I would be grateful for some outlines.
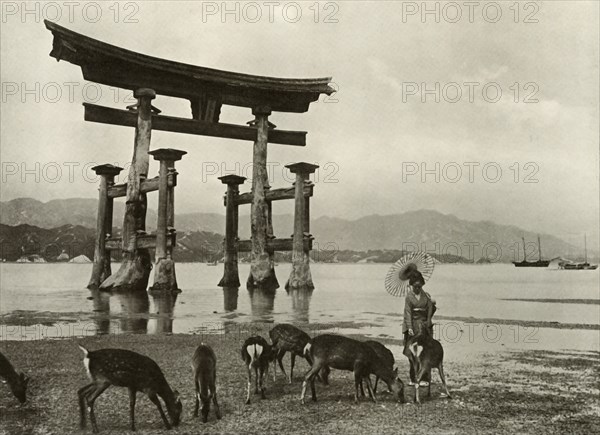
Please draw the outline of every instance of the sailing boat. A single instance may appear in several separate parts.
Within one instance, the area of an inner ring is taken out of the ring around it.
[[[551,261],[547,260],[542,260],[541,247],[540,238],[538,234],[538,246],[539,258],[536,262],[531,262],[527,261],[526,254],[526,247],[524,237],[522,237],[524,252],[524,257],[523,261],[519,262],[512,262],[517,267],[547,267]]]
[[[585,233],[584,235],[584,250],[585,254],[584,263],[568,263],[562,264],[562,269],[569,270],[594,270],[598,268],[598,265],[592,265],[588,263],[587,258],[587,238]]]

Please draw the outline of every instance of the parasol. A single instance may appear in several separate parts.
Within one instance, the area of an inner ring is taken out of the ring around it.
[[[415,270],[421,273],[426,282],[431,276],[434,269],[434,260],[428,253],[418,251],[406,254],[395,263],[389,270],[386,276],[385,283],[385,288],[387,292],[394,296],[400,297],[405,296],[409,288],[409,277]]]

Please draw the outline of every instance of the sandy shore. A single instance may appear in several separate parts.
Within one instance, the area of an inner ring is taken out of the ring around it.
[[[353,383],[351,372],[333,371],[331,386],[317,385],[318,402],[301,405],[299,401],[301,378],[307,367],[306,361],[298,361],[293,385],[288,385],[282,375],[275,383],[269,376],[266,401],[255,397],[251,405],[244,405],[246,373],[239,355],[239,347],[248,334],[229,333],[222,335],[109,335],[96,337],[18,342],[6,341],[0,344],[1,351],[8,356],[16,367],[31,376],[29,402],[20,407],[5,385],[0,386],[1,434],[37,433],[79,433],[76,390],[88,382],[82,363],[82,353],[76,344],[80,342],[92,350],[107,347],[127,348],[148,355],[159,363],[172,387],[181,391],[184,408],[182,425],[170,432],[165,431],[153,404],[140,394],[136,410],[138,433],[372,433],[592,433],[599,427],[600,355],[592,351],[506,350],[490,353],[480,353],[472,358],[448,358],[445,365],[452,401],[440,397],[441,387],[437,374],[433,375],[432,397],[419,406],[412,404],[413,392],[409,386],[406,391],[407,404],[402,405],[381,393],[377,405],[365,400],[358,405],[353,404]],[[218,357],[218,383],[223,419],[217,422],[212,414],[207,425],[191,417],[194,395],[189,359],[201,340],[212,345]],[[128,433],[128,401],[126,389],[112,387],[98,400],[96,407],[100,430],[106,433]],[[403,380],[407,380],[408,364],[399,351],[399,341],[388,340],[395,353]]]

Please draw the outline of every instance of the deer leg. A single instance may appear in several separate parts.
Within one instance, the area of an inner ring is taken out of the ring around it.
[[[202,407],[201,411],[202,415],[202,419],[203,423],[206,423],[208,419],[208,415],[210,410],[210,402],[212,398],[211,397],[210,393],[207,395],[201,394],[202,403]]]
[[[96,384],[93,382],[79,389],[77,394],[78,394],[80,413],[80,428],[86,428],[86,401],[85,397],[88,393],[94,389]]]
[[[249,365],[248,367],[248,376],[247,391],[247,395],[246,404],[250,404],[251,389],[252,381],[251,370]]]
[[[324,385],[329,385],[328,377],[330,372],[330,368],[328,366],[324,366],[320,372],[319,375],[320,379]]]
[[[421,365],[420,369],[416,378],[415,389],[415,402],[419,404],[421,403],[420,401],[419,392],[419,388],[421,380],[423,380],[427,373],[430,369],[427,364],[423,364],[425,365]]]
[[[136,431],[135,422],[135,411],[136,399],[137,391],[133,388],[129,388],[130,408],[130,419],[131,429],[132,431]]]
[[[260,387],[261,399],[266,399],[265,390],[264,384],[265,370],[261,367],[259,371],[260,375],[259,383]]]
[[[285,378],[287,376],[283,363],[283,359],[285,355],[286,352],[285,351],[280,349],[277,356],[277,361],[282,372]]]
[[[376,394],[377,390],[377,387],[379,379],[379,376],[376,376],[375,381],[374,388],[373,386],[373,390]]]
[[[158,409],[158,410],[166,428],[166,429],[170,430],[171,429],[171,425],[164,412],[161,405],[160,401],[155,392],[153,392],[148,394],[149,399],[155,404]]]
[[[295,363],[296,356],[292,351],[291,356],[291,365],[290,370],[289,383],[292,384],[293,375],[293,371]]]
[[[199,398],[200,390],[199,383],[197,378],[195,378],[195,405],[194,410],[193,417],[198,417],[199,404],[200,400]]]
[[[88,404],[90,416],[90,420],[92,425],[93,432],[98,432],[98,430],[94,410],[94,403],[97,398],[110,386],[110,383],[102,383],[104,384],[97,385],[95,389],[87,393],[86,400]]]
[[[258,388],[259,382],[259,378],[258,367],[254,367],[255,381],[255,390],[254,392],[256,395],[259,391],[259,386]]]
[[[446,383],[445,375],[443,369],[443,363],[440,363],[438,367],[438,371],[443,385],[446,392],[447,398],[450,399],[452,398],[448,390]]]
[[[316,394],[314,386],[314,378],[321,368],[314,364],[305,375],[302,386],[301,395],[300,399],[302,404],[306,403],[304,400],[307,387],[309,382],[311,382],[311,389],[314,401],[316,401]]]
[[[218,403],[216,389],[214,385],[213,384],[212,391],[212,398],[215,409],[216,418],[220,420],[222,418],[219,405]]]
[[[360,391],[361,397],[365,397],[365,395],[363,385],[363,379],[361,379],[360,382]]]
[[[358,404],[359,402],[359,386],[362,382],[362,378],[355,367],[354,371],[355,389],[355,397],[354,395],[355,403]]]
[[[370,376],[367,376],[363,379],[366,381],[368,390],[371,397],[374,403],[376,403],[376,398],[375,393],[372,386]]]

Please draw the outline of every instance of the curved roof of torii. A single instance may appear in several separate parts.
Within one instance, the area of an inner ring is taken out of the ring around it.
[[[331,77],[311,79],[293,79],[258,76],[206,68],[145,55],[103,42],[72,31],[54,23],[45,20],[45,25],[53,34],[54,38],[51,56],[81,66],[84,79],[111,86],[134,90],[138,88],[152,88],[159,94],[192,100],[207,98],[215,99],[222,104],[253,108],[259,106],[268,106],[274,111],[306,113],[310,103],[317,100],[320,94],[332,94],[335,90],[329,86]]]

